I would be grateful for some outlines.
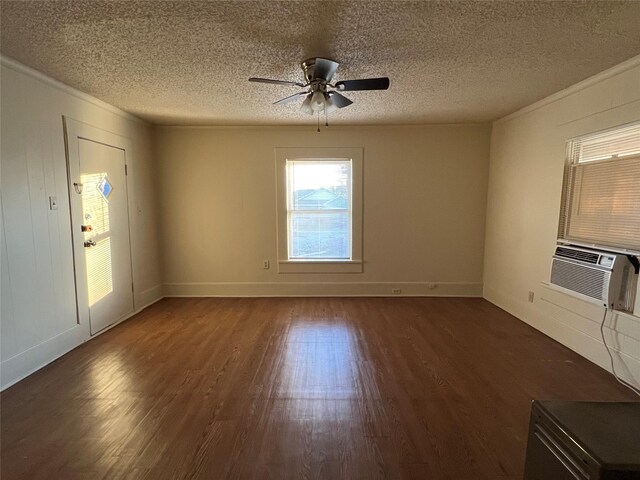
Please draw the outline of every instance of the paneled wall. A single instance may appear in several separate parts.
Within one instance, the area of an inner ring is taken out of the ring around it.
[[[484,282],[484,295],[489,300],[603,367],[609,369],[609,360],[600,336],[600,323],[603,317],[603,308],[553,290],[547,284],[550,277],[551,258],[556,242],[567,139],[640,119],[640,56],[493,124],[487,213]],[[609,315],[606,322],[606,342],[613,347],[617,370],[623,377],[640,385],[640,311],[635,316],[620,314]],[[529,290],[535,293],[533,304],[528,301]]]
[[[0,323],[2,367],[0,373],[2,386],[7,386],[86,340],[85,329],[79,329],[77,324],[66,163],[62,119],[63,115],[131,139],[129,197],[137,213],[131,220],[132,231],[132,252],[135,271],[135,308],[140,308],[161,297],[155,181],[152,161],[153,131],[151,126],[106,104],[60,84],[7,59],[2,59],[1,74],[1,181],[2,247],[0,262],[1,268],[1,312]],[[49,209],[49,196],[56,196],[58,205],[57,210]]]

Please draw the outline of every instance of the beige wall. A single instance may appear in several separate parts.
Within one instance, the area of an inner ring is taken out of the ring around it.
[[[603,367],[608,368],[609,360],[600,337],[599,323],[602,319],[603,308],[554,291],[545,285],[550,275],[551,258],[556,242],[565,154],[565,143],[568,138],[640,119],[640,56],[630,61],[495,123],[492,131],[486,231],[484,282],[484,295],[489,300]],[[616,368],[622,376],[640,385],[640,318],[618,314],[608,317],[607,342],[616,349]],[[536,293],[534,303],[528,303],[528,291]]]
[[[137,309],[166,295],[391,295],[391,288],[401,288],[403,295],[482,295],[493,302],[607,369],[607,357],[598,335],[602,309],[548,288],[551,255],[555,244],[566,138],[640,119],[640,59],[636,59],[504,119],[489,125],[365,127],[330,127],[317,134],[311,120],[308,127],[216,128],[152,127],[102,103],[4,60],[2,67],[2,220],[1,383],[6,386],[87,339],[72,335],[76,322],[67,181],[61,117],[65,115],[133,140],[130,201],[135,204],[133,255]],[[364,151],[364,272],[344,274],[277,274],[274,147],[361,147]],[[616,350],[617,369],[624,377],[640,384],[640,318],[616,314],[608,320],[607,339]],[[48,195],[58,195],[58,211],[48,210]],[[272,262],[269,271],[261,268],[265,258]],[[536,293],[534,303],[527,302],[528,291]]]
[[[156,129],[160,179],[165,293],[169,295],[365,295],[370,294],[391,295],[391,288],[401,288],[404,295],[480,295],[483,261],[484,225],[490,127],[486,125],[379,127],[330,127],[317,134],[312,118],[307,127],[239,128],[204,128],[162,127]],[[275,147],[363,147],[364,154],[364,272],[344,274],[277,274]],[[262,259],[271,260],[272,269],[262,270]],[[427,287],[430,281],[439,284],[434,290]]]
[[[161,287],[154,172],[152,163],[153,133],[152,127],[105,104],[48,79],[7,59],[3,59],[1,70],[1,175],[2,229],[0,266],[2,274],[0,327],[1,341],[1,384],[5,387],[88,339],[86,329],[80,329],[77,324],[66,163],[62,119],[63,115],[129,138],[133,144],[130,156],[129,202],[135,206],[136,213],[132,219],[132,260],[134,264],[135,305],[138,309],[160,297]],[[49,210],[48,198],[51,194],[58,198],[58,210]]]

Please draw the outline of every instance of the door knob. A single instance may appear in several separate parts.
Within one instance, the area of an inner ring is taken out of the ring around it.
[[[94,246],[96,246],[96,245],[95,241],[91,240],[88,240],[84,242],[84,247],[87,248]]]

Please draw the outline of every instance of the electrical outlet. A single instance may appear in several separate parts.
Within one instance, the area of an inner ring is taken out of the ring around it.
[[[428,289],[435,289],[437,286],[437,284],[435,283],[430,283],[427,285]]]
[[[391,290],[391,293],[395,295],[400,295],[402,292],[402,290],[398,288],[395,288]]]
[[[534,302],[534,293],[533,291],[529,291],[528,294],[528,301],[532,303]]]
[[[270,267],[270,261],[268,260],[263,260],[263,269],[269,269]]]

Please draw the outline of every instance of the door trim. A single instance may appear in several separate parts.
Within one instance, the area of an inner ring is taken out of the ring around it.
[[[131,156],[132,146],[130,139],[82,122],[63,116],[63,124],[67,169],[67,176],[72,234],[72,245],[74,264],[74,275],[76,298],[77,322],[86,333],[87,338],[98,335],[129,316],[136,311],[135,289],[134,282],[135,275],[132,246],[132,219],[136,217],[131,213],[131,203],[129,195],[131,183],[131,169],[129,165]],[[129,253],[131,268],[132,310],[120,318],[116,318],[112,324],[91,335],[88,298],[86,267],[84,251],[84,237],[80,229],[82,208],[80,202],[80,197],[75,191],[73,183],[78,181],[80,164],[79,151],[79,139],[85,140],[122,150],[124,155],[127,173],[125,177],[126,189],[127,217]]]

